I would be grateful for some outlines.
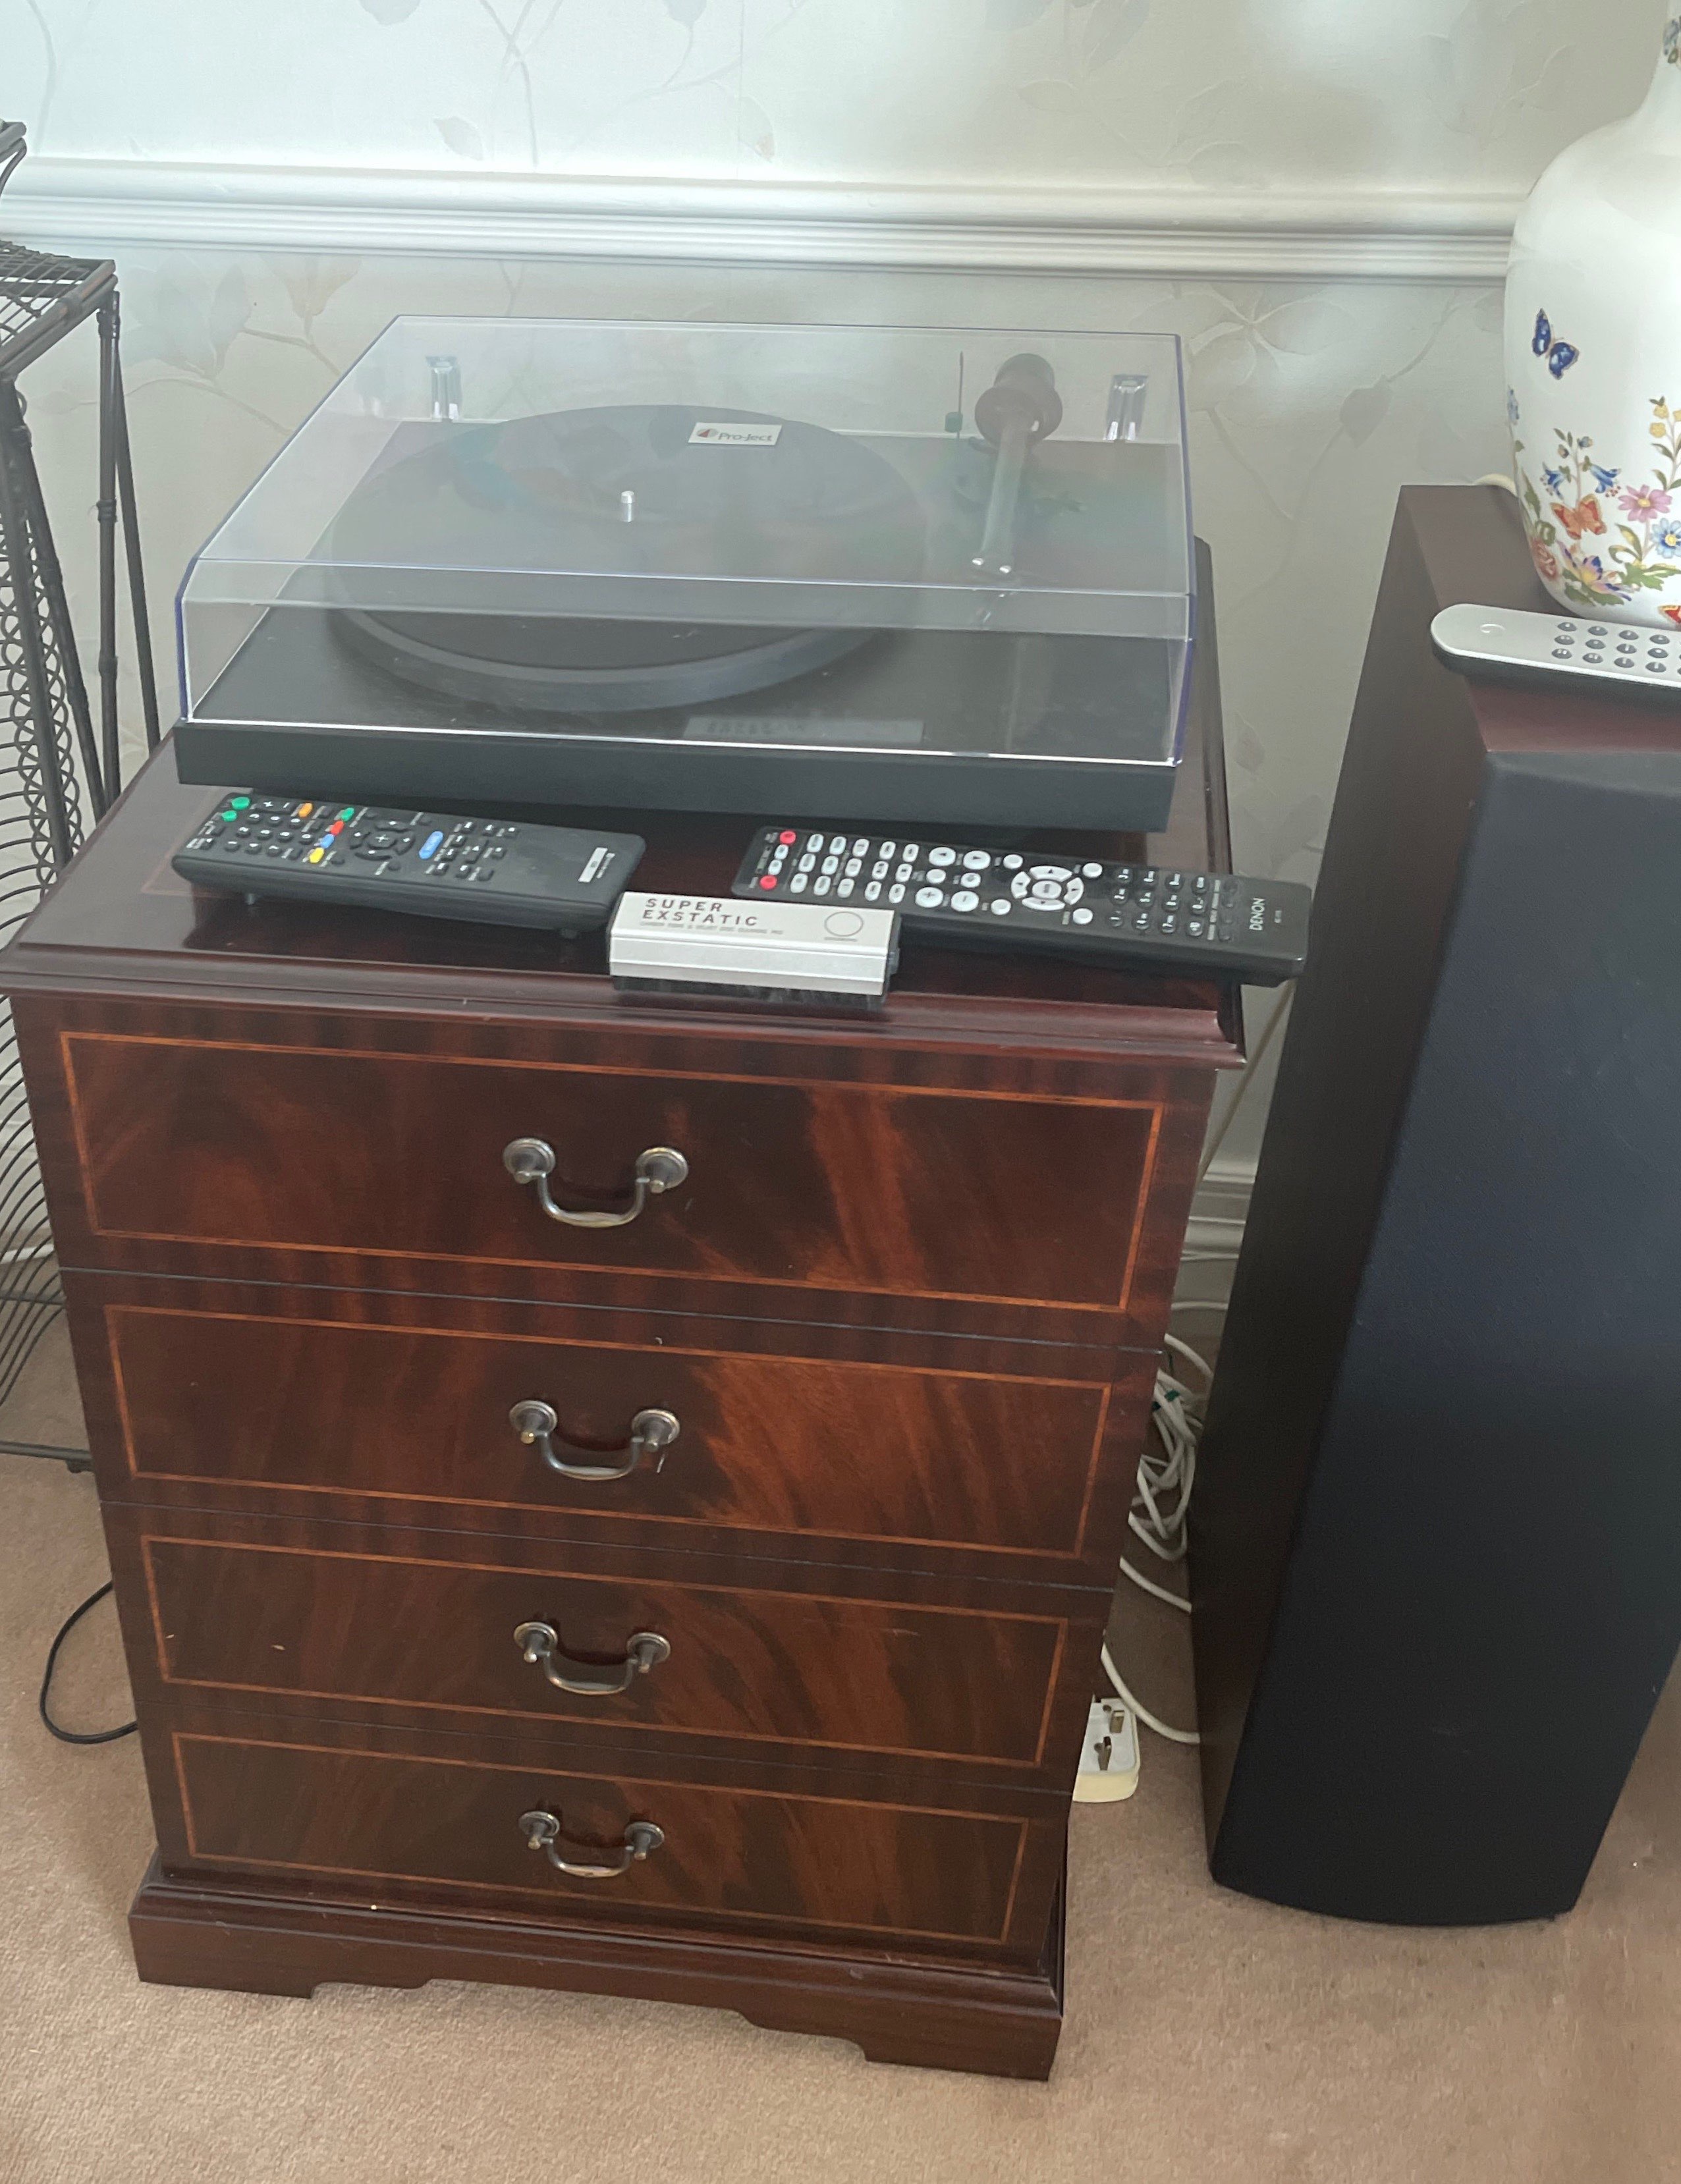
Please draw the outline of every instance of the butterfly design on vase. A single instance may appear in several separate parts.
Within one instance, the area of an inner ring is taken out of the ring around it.
[[[1578,543],[1587,535],[1600,535],[1606,530],[1603,512],[1597,496],[1590,495],[1583,499],[1572,508],[1558,502],[1552,503],[1552,513],[1572,541]]]
[[[1534,354],[1546,359],[1549,369],[1555,379],[1560,379],[1579,359],[1580,351],[1572,344],[1555,337],[1549,317],[1544,309],[1538,312],[1532,345]]]

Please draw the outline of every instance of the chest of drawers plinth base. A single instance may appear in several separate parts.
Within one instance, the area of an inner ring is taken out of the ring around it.
[[[336,1903],[166,1877],[155,1858],[129,1914],[131,1939],[141,1977],[159,1983],[306,1997],[328,1982],[414,1989],[440,1978],[672,2002],[733,2011],[765,2029],[826,2036],[854,2042],[871,2060],[1037,2080],[1048,2077],[1062,2025],[1064,1899],[1059,1889],[1039,1963],[1024,1969],[863,1961],[855,1954],[651,1936],[625,1936],[450,1912]]]

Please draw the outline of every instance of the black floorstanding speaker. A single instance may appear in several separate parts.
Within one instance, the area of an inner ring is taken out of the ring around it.
[[[1220,1883],[1281,1903],[1363,1919],[1432,1925],[1508,1921],[1561,1913],[1575,1903],[1681,1640],[1681,701],[1463,679],[1436,660],[1427,632],[1438,609],[1460,601],[1546,609],[1511,497],[1493,488],[1410,489],[1399,506],[1316,895],[1312,960],[1296,994],[1212,1394],[1191,1518],[1193,1626],[1210,1868]]]

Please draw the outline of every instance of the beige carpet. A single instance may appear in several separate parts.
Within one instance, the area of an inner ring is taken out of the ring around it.
[[[733,2016],[654,2005],[439,1985],[410,1994],[330,1987],[310,2003],[142,1986],[131,1971],[122,1916],[151,1843],[135,1743],[81,1750],[49,1741],[33,1711],[43,1650],[59,1620],[105,1574],[90,1481],[42,1462],[0,1457],[0,2176],[8,2184],[758,2184],[758,2180],[1038,2180],[1061,2184],[1653,2184],[1681,2173],[1681,1684],[1670,1691],[1578,1914],[1549,1927],[1436,1935],[1354,1928],[1276,1910],[1215,1891],[1203,1870],[1192,1758],[1149,1740],[1142,1788],[1131,1804],[1075,1813],[1066,2028],[1055,2076],[1047,2088],[869,2066],[847,2046],[757,2031]],[[108,1606],[72,1640],[58,1697],[60,1717],[80,1727],[121,1719],[126,1693]],[[74,1438],[77,1424],[64,1349],[53,1341],[0,1420],[8,1439]],[[1183,1664],[1159,1652],[1139,1666],[1167,1704]]]

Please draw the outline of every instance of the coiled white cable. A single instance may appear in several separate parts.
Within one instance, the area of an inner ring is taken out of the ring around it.
[[[1183,1563],[1187,1553],[1187,1524],[1207,1392],[1213,1378],[1213,1368],[1198,1351],[1170,1334],[1164,1338],[1169,1360],[1181,1359],[1201,1378],[1195,1383],[1164,1364],[1156,1376],[1148,1436],[1139,1462],[1128,1523],[1131,1532],[1159,1561],[1169,1566]],[[1103,1667],[1115,1691],[1140,1721],[1168,1741],[1193,1746],[1200,1741],[1196,1732],[1173,1728],[1142,1703],[1125,1684],[1106,1643],[1102,1651]],[[1122,1556],[1120,1568],[1141,1591],[1188,1615],[1192,1609],[1188,1598],[1152,1579]]]
[[[1139,1460],[1128,1529],[1159,1561],[1170,1565],[1183,1563],[1187,1552],[1187,1518],[1194,1482],[1204,1401],[1212,1378],[1212,1368],[1199,1353],[1170,1334],[1164,1339],[1170,1355],[1185,1359],[1202,1378],[1198,1386],[1165,1367],[1157,1373],[1151,1417],[1152,1434]],[[1148,1577],[1123,1556],[1120,1568],[1139,1589],[1188,1614],[1189,1600]]]

